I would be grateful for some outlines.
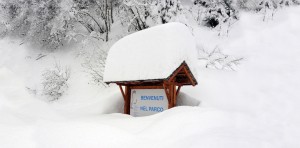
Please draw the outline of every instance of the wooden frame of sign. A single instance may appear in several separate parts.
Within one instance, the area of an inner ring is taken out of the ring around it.
[[[112,83],[116,83],[119,87],[121,92],[124,99],[124,113],[126,114],[130,114],[130,106],[131,90],[134,89],[164,89],[168,100],[168,108],[172,108],[172,107],[176,106],[177,98],[178,95],[182,86],[186,85],[190,85],[194,86],[198,84],[195,78],[189,68],[185,61],[170,75],[170,76],[164,79],[141,80],[131,81],[122,81],[106,82],[107,84]]]

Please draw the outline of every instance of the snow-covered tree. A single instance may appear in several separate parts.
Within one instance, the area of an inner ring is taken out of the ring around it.
[[[27,33],[29,31],[30,25],[29,18],[32,13],[31,1],[8,0],[7,0],[2,0],[4,1],[0,2],[1,10],[1,19],[3,26],[9,35],[14,36],[20,37],[24,37]]]
[[[106,42],[107,41],[109,40],[109,33],[111,30],[111,25],[113,22],[113,9],[115,1],[116,0],[74,0],[74,4],[72,10],[74,14],[76,21],[77,21],[84,26],[89,33],[93,32],[94,31],[104,36]]]
[[[45,48],[50,49],[55,49],[63,44],[64,38],[66,34],[66,30],[68,26],[68,21],[70,20],[68,16],[67,10],[63,9],[66,6],[61,6],[67,1],[55,0],[14,0],[10,1],[6,0],[1,3],[2,12],[4,12],[2,17],[8,31],[8,35],[19,37],[23,39],[24,41],[28,41],[34,45],[38,45]]]
[[[134,1],[130,0],[123,0],[120,5],[118,9],[118,13],[117,14],[121,21],[121,23],[123,26],[128,28],[128,31],[137,31],[145,29],[149,27],[149,23],[153,23],[151,22],[153,21],[149,22],[149,17],[153,17],[149,15],[151,15],[151,9],[150,7],[153,1],[154,0],[138,0]]]
[[[28,36],[30,41],[36,44],[40,44],[40,45],[50,49],[54,49],[61,45],[62,44],[62,40],[61,39],[63,35],[64,37],[65,32],[61,31],[56,31],[55,34],[52,30],[52,28],[57,26],[56,23],[62,23],[60,22],[56,22],[56,18],[60,15],[60,10],[61,10],[60,6],[60,2],[56,0],[49,0],[51,1],[43,0],[37,0],[33,1],[33,7],[34,13],[29,19],[31,23],[29,33],[28,31]]]

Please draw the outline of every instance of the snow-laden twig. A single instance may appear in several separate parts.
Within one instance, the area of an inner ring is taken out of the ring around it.
[[[236,69],[236,68],[244,58],[236,58],[223,53],[218,47],[216,47],[211,51],[204,50],[204,49],[205,48],[201,47],[199,48],[198,49],[198,59],[206,61],[205,67],[208,68],[212,68],[222,70],[231,70],[235,71]]]

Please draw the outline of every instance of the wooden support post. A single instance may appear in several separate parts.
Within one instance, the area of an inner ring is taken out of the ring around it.
[[[169,109],[173,107],[173,93],[172,84],[168,83],[169,82],[164,82],[163,85],[166,95],[168,99],[168,107]]]
[[[185,66],[184,69],[184,70],[186,74],[190,80],[193,86],[195,86],[196,85],[192,78],[189,74],[187,69],[186,68]]]
[[[181,88],[181,85],[179,85],[176,92],[176,96],[178,96],[179,93]]]
[[[168,104],[168,108],[170,108],[174,107],[174,86],[175,85],[171,84],[169,86],[169,92],[170,100]]]
[[[175,107],[177,102],[177,96],[176,85],[173,85],[173,107]]]
[[[177,91],[176,88],[176,84],[174,87],[174,106],[178,105],[177,104],[177,98],[181,88],[181,85],[178,86]]]
[[[130,114],[130,104],[131,90],[129,86],[125,86],[125,94],[124,109],[124,113],[126,114]]]
[[[119,87],[124,100],[125,102],[126,98],[125,94],[121,85],[118,85]]]
[[[168,88],[169,88],[169,96],[170,98],[168,103],[168,107],[169,109],[172,108],[172,103],[173,101],[172,94],[173,96],[172,92],[172,88],[170,84]]]
[[[168,87],[167,83],[163,83],[163,87],[165,91],[168,101],[168,108],[170,108],[170,104],[171,100],[169,87]]]

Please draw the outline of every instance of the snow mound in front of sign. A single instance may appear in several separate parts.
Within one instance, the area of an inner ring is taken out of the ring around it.
[[[183,24],[174,22],[149,28],[127,36],[123,38],[113,45],[110,50],[107,58],[104,76],[104,82],[119,81],[142,80],[157,79],[164,79],[171,75],[180,65],[185,60],[195,77],[196,73],[193,64],[196,59],[196,45],[194,37],[187,26]]]

